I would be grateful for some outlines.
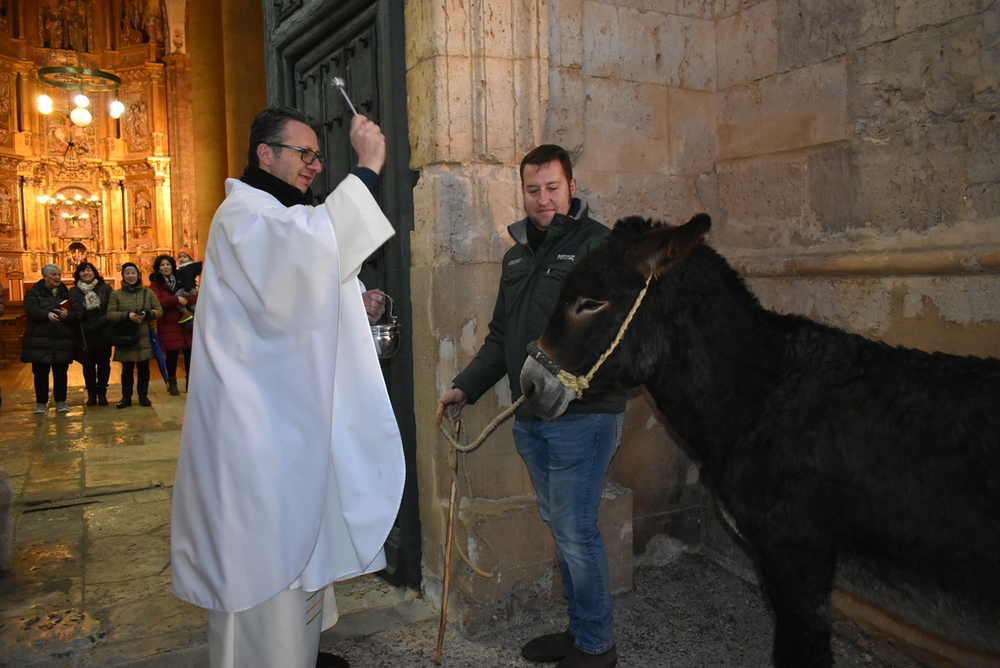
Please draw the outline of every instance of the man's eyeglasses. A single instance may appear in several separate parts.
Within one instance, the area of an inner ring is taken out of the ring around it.
[[[325,159],[317,152],[310,149],[278,143],[265,143],[269,146],[285,148],[298,151],[303,162],[308,165],[311,165],[318,160],[322,166],[325,164]]]

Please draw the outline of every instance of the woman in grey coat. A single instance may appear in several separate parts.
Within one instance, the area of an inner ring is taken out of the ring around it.
[[[164,314],[162,308],[155,294],[149,289],[143,286],[138,268],[134,263],[128,262],[122,266],[122,287],[111,294],[106,317],[113,323],[128,319],[139,324],[139,341],[134,347],[115,347],[114,360],[122,363],[122,398],[116,406],[120,409],[131,406],[134,380],[133,370],[138,369],[138,399],[141,406],[152,406],[148,396],[150,372],[148,361],[153,358],[153,351],[149,333],[150,323]]]

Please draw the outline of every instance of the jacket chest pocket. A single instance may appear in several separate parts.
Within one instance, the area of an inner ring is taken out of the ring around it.
[[[559,285],[567,275],[572,267],[572,265],[566,266],[548,267],[542,274],[547,280],[553,280]]]
[[[531,274],[532,264],[523,259],[516,264],[508,265],[505,269],[502,276],[502,285],[505,290],[516,289],[524,285],[529,279]]]
[[[542,307],[547,316],[551,311],[557,300],[562,283],[568,272],[566,268],[550,267],[539,273],[536,288],[536,300]]]

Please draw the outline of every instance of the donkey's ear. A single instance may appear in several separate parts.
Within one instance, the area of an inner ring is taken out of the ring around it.
[[[655,278],[666,272],[673,266],[689,257],[702,243],[711,226],[711,218],[703,213],[695,216],[685,225],[677,227],[656,228],[644,235],[637,250],[640,272],[647,277],[651,275]]]

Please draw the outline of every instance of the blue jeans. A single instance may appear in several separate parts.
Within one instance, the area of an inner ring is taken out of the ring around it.
[[[513,430],[517,450],[524,460],[536,490],[540,514],[552,531],[564,584],[564,593],[568,603],[569,629],[575,637],[575,644],[582,651],[595,654],[608,650],[614,642],[613,631],[614,600],[610,593],[607,558],[603,541],[597,525],[598,512],[607,469],[620,441],[624,414],[567,414],[553,421],[516,421]]]

